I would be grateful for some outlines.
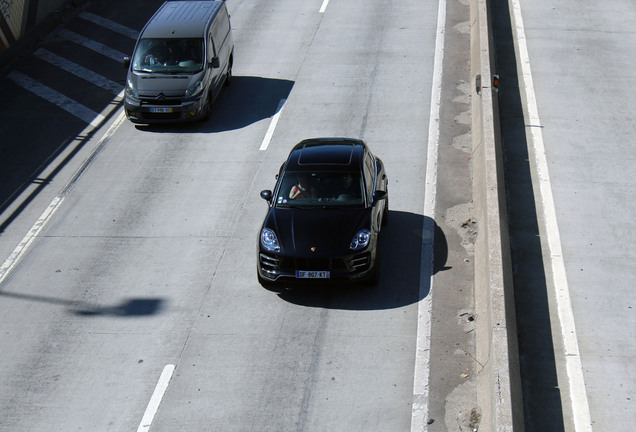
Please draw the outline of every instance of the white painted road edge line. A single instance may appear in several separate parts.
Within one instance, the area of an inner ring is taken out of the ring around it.
[[[319,11],[321,14],[325,12],[329,2],[329,0],[324,0]]]
[[[439,0],[438,6],[437,29],[429,122],[424,213],[422,237],[422,249],[420,267],[420,288],[418,310],[416,353],[414,373],[413,395],[411,425],[411,432],[427,431],[428,415],[430,351],[431,335],[431,316],[433,285],[433,266],[434,244],[436,189],[438,161],[442,74],[445,38],[446,0]]]
[[[175,369],[175,365],[171,364],[167,364],[164,368],[158,381],[137,431],[138,432],[144,432],[148,431],[154,419],[154,417],[158,409]]]
[[[554,280],[552,288],[555,292],[562,337],[565,353],[566,368],[575,432],[592,432],[591,418],[585,385],[569,290],[563,257],[554,201],[545,150],[532,76],[528,51],[519,0],[512,0],[514,24],[516,30],[519,59],[527,101],[527,112],[526,127],[530,127],[531,141],[529,145],[533,146],[542,209],[550,254],[549,260]]]
[[[272,119],[266,134],[259,149],[261,151],[267,150],[272,138],[277,124],[280,116],[282,112],[286,99],[281,99],[278,106],[275,114]]]
[[[0,286],[19,260],[26,252],[34,240],[39,234],[63,202],[66,196],[101,150],[106,142],[126,117],[122,109],[117,119],[99,141],[97,146],[61,191],[54,199],[18,245],[0,267]],[[85,136],[86,129],[80,134]],[[123,89],[120,95],[123,96]],[[88,126],[89,129],[94,126]]]

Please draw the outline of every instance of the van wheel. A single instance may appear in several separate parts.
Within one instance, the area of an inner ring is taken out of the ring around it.
[[[385,207],[383,213],[382,222],[382,226],[388,225],[387,224],[389,220],[389,207],[388,196],[386,199]]]
[[[232,67],[231,64],[228,68],[228,69],[224,83],[225,86],[229,86],[231,84],[232,78]]]
[[[208,93],[208,98],[205,107],[205,111],[204,115],[202,119],[205,121],[206,121],[210,120],[211,116],[212,106],[212,99],[210,95]]]

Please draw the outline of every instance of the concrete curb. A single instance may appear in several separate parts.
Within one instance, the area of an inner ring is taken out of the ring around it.
[[[473,195],[475,215],[478,222],[478,236],[475,247],[475,289],[477,361],[482,367],[477,376],[477,398],[482,411],[482,416],[479,430],[502,432],[524,432],[524,423],[511,261],[509,245],[502,149],[499,122],[497,94],[493,88],[494,62],[490,16],[490,0],[471,0],[471,73],[474,85],[472,101],[473,166]]]

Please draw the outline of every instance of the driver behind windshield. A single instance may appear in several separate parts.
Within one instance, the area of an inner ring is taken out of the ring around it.
[[[200,70],[202,66],[203,48],[201,39],[142,39],[139,44],[133,64],[134,69],[148,72],[157,71],[164,71],[166,66],[178,72],[194,72]]]

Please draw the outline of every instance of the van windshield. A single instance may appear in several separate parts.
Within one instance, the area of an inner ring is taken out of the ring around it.
[[[202,70],[204,57],[203,48],[203,39],[199,38],[177,39],[167,39],[145,38],[140,40],[134,55],[132,67],[134,71],[143,72],[166,73],[170,74],[183,73],[194,73]]]

